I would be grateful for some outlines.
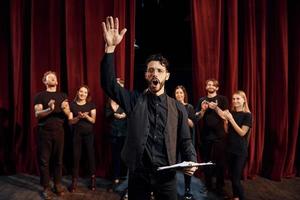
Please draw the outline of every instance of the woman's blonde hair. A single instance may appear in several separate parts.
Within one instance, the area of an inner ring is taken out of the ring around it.
[[[243,112],[247,112],[251,113],[250,109],[249,109],[247,97],[244,91],[240,90],[237,91],[232,94],[234,95],[238,95],[242,97],[244,99]],[[236,110],[234,106],[232,106],[232,110],[235,111],[236,111]]]

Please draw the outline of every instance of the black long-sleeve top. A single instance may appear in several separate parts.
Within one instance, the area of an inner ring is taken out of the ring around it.
[[[193,144],[195,145],[195,125],[197,122],[197,118],[195,114],[195,110],[193,106],[192,105],[187,103],[187,104],[184,105],[185,108],[188,114],[188,118],[192,120],[194,124],[194,126],[192,129],[190,126],[190,131]]]
[[[111,136],[114,137],[125,137],[127,133],[127,117],[121,119],[115,118],[114,113],[116,113],[120,114],[124,113],[124,111],[119,105],[118,109],[114,112],[112,108],[111,109],[110,101],[106,104],[105,109],[105,116],[110,119],[111,131]]]

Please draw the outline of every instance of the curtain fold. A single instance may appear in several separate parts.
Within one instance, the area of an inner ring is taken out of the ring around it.
[[[272,9],[269,10],[269,31],[268,37],[269,40],[267,44],[269,46],[268,53],[271,56],[268,58],[267,75],[267,81],[273,84],[267,84],[267,96],[271,97],[275,97],[267,104],[266,111],[270,115],[266,115],[266,133],[265,152],[270,152],[270,154],[265,154],[265,158],[269,161],[264,164],[266,174],[275,180],[280,180],[284,173],[284,165],[287,157],[288,143],[288,135],[289,131],[288,122],[288,101],[289,97],[288,90],[288,56],[289,52],[288,45],[288,30],[287,5],[287,1],[278,1],[280,0],[272,2]]]
[[[289,177],[296,175],[300,176],[300,135],[299,137],[300,127],[299,125],[300,121],[300,95],[299,88],[297,87],[300,83],[300,36],[300,26],[298,25],[300,17],[300,2],[296,2],[288,1],[288,28],[289,48],[288,63],[289,68],[288,75],[288,89],[289,99],[288,103],[289,115],[289,120],[288,145],[288,149],[287,158],[285,164],[284,176]]]

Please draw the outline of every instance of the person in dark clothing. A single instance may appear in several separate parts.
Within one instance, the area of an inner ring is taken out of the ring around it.
[[[197,105],[196,110],[196,115],[203,119],[203,128],[201,129],[201,133],[202,157],[205,162],[211,161],[215,163],[215,167],[208,166],[204,168],[205,181],[206,187],[209,190],[213,189],[212,180],[213,176],[216,176],[216,192],[222,195],[226,195],[223,189],[224,183],[224,175],[226,159],[225,148],[226,142],[225,138],[224,123],[224,114],[222,110],[228,110],[228,101],[226,97],[221,95],[218,95],[217,92],[219,88],[219,84],[217,80],[213,79],[208,79],[206,82],[206,86],[207,96],[200,98]]]
[[[54,191],[58,196],[62,196],[64,193],[64,189],[61,184],[62,172],[62,166],[63,162],[62,159],[63,155],[64,137],[64,129],[63,125],[66,118],[70,112],[69,105],[67,99],[67,95],[63,93],[57,91],[57,87],[58,83],[56,73],[52,71],[47,71],[44,75],[42,80],[46,87],[46,91],[39,92],[34,98],[34,105],[35,115],[38,119],[38,145],[40,176],[40,181],[43,188],[42,196],[46,199],[52,199],[53,196],[49,185],[50,179],[50,174],[49,170],[50,162],[50,157],[54,162]]]
[[[94,140],[93,126],[96,120],[96,108],[95,104],[91,100],[90,91],[87,85],[81,85],[78,90],[75,99],[70,104],[70,113],[68,117],[69,121],[72,126],[73,140],[73,165],[72,182],[69,188],[69,192],[74,192],[77,188],[77,182],[79,174],[80,161],[82,149],[82,145],[86,149],[87,155],[86,153],[89,169],[89,173],[91,180],[90,185],[90,189],[94,191],[96,188],[95,165]]]
[[[188,95],[186,90],[184,86],[180,85],[179,85],[175,87],[174,95],[176,100],[183,104],[188,114],[188,123],[193,144],[195,147],[195,125],[196,119],[195,110],[193,106],[192,105],[188,103]],[[184,198],[185,200],[192,199],[193,197],[191,193],[191,186],[190,188],[191,182],[191,176],[187,175],[184,175],[185,185],[185,191]]]
[[[110,138],[112,146],[112,150],[113,172],[113,183],[115,187],[120,181],[121,175],[121,171],[124,171],[121,159],[121,151],[123,147],[126,135],[127,135],[127,116],[123,109],[119,106],[116,102],[109,98],[107,104],[106,103],[105,114],[107,118],[109,118],[111,123]],[[123,87],[124,87],[124,82],[121,78],[117,78],[117,82]]]
[[[176,179],[176,172],[172,170],[167,170],[157,171],[157,167],[175,164],[177,160],[177,154],[180,152],[182,159],[191,163],[196,162],[196,155],[195,150],[192,144],[187,119],[187,114],[182,104],[165,94],[165,83],[169,78],[170,74],[168,71],[168,61],[160,55],[153,55],[146,61],[147,69],[145,73],[145,78],[148,83],[148,89],[143,93],[131,92],[120,86],[117,82],[115,77],[114,60],[114,51],[117,45],[121,42],[126,31],[126,29],[119,31],[119,22],[117,18],[107,17],[105,22],[102,23],[103,35],[106,43],[105,54],[101,63],[101,83],[102,87],[108,96],[118,103],[124,110],[128,117],[128,133],[122,153],[122,157],[129,169],[129,177],[128,196],[130,200],[150,199],[151,193],[153,191],[156,200],[177,200]],[[184,172],[192,176],[197,167],[184,168]]]
[[[229,170],[231,177],[233,196],[234,200],[244,200],[245,198],[243,188],[240,180],[241,178],[248,154],[248,146],[249,132],[252,125],[252,115],[249,109],[246,94],[242,91],[238,91],[233,94],[232,99],[232,112],[226,111],[224,112],[225,116],[226,128],[225,128],[228,133],[228,147],[227,147],[229,162]]]

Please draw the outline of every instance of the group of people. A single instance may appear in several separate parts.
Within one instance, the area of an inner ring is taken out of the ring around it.
[[[190,128],[191,136],[194,145],[195,137],[195,124],[201,119],[203,123],[201,128],[200,135],[201,146],[200,150],[202,161],[207,162],[212,161],[215,165],[214,167],[208,166],[203,168],[205,181],[206,189],[211,191],[213,190],[223,197],[227,196],[226,192],[223,190],[224,184],[224,175],[227,163],[232,184],[233,199],[245,199],[242,185],[240,181],[247,157],[248,153],[247,148],[248,150],[249,131],[251,126],[252,120],[251,112],[250,112],[246,95],[243,91],[238,91],[233,94],[231,111],[229,111],[228,101],[226,97],[218,94],[219,84],[216,79],[208,79],[206,82],[206,87],[207,95],[199,99],[196,109],[188,102],[188,95],[185,88],[181,85],[176,87],[174,93],[175,98],[185,106],[188,114],[188,124]],[[185,199],[192,199],[192,196],[190,192],[190,177],[185,175]],[[214,175],[216,179],[214,186],[213,179]]]
[[[128,117],[127,137],[122,152],[122,157],[129,169],[129,184],[128,188],[130,200],[150,199],[152,191],[156,199],[177,199],[175,171],[157,171],[157,167],[175,164],[180,156],[181,161],[190,161],[190,166],[183,169],[185,175],[185,199],[191,199],[190,188],[190,178],[198,168],[193,165],[197,160],[193,143],[195,136],[194,126],[197,120],[203,119],[203,128],[201,132],[202,152],[203,161],[213,161],[215,166],[204,167],[205,183],[208,190],[213,189],[213,176],[216,176],[215,190],[223,195],[225,165],[228,157],[228,164],[231,177],[233,194],[234,199],[244,199],[244,193],[240,180],[247,157],[248,139],[252,121],[252,117],[245,93],[239,90],[232,95],[232,107],[230,112],[227,97],[217,94],[219,87],[218,80],[210,79],[206,81],[207,96],[200,99],[195,110],[187,101],[187,92],[183,86],[176,87],[174,94],[176,102],[165,93],[165,83],[170,77],[168,60],[159,54],[150,56],[146,61],[145,79],[149,85],[143,93],[133,92],[119,86],[115,78],[114,53],[116,47],[122,40],[127,30],[125,28],[120,31],[118,18],[109,17],[102,24],[103,35],[105,42],[105,53],[101,63],[101,84],[106,94],[123,108]]]
[[[102,60],[100,78],[102,88],[110,99],[105,114],[114,118],[113,126],[115,131],[112,136],[116,150],[113,154],[114,170],[114,180],[116,184],[119,180],[120,172],[120,156],[128,168],[128,195],[131,200],[149,199],[154,195],[156,200],[173,200],[177,198],[176,170],[157,170],[158,167],[176,164],[180,161],[186,161],[190,164],[182,170],[185,175],[185,199],[193,199],[190,191],[191,177],[198,168],[195,147],[195,126],[198,120],[203,120],[203,128],[201,132],[202,161],[214,161],[215,167],[204,167],[205,183],[208,190],[213,188],[212,176],[216,175],[216,190],[221,192],[224,185],[224,170],[227,156],[224,152],[229,152],[229,167],[231,174],[233,193],[234,199],[244,199],[243,189],[240,180],[247,156],[247,142],[252,118],[245,93],[241,91],[234,93],[232,99],[232,108],[230,112],[226,97],[216,94],[219,88],[218,81],[213,79],[207,80],[206,85],[207,96],[200,99],[195,110],[188,102],[188,96],[186,90],[183,86],[176,86],[174,93],[175,99],[166,95],[165,84],[170,77],[168,60],[160,54],[150,56],[146,61],[146,70],[144,75],[148,85],[147,89],[141,93],[125,89],[123,81],[116,77],[114,61],[114,51],[125,35],[126,29],[119,30],[119,23],[118,18],[108,17],[102,24],[103,35],[105,42],[105,53]],[[64,141],[64,133],[63,122],[66,117],[72,126],[74,148],[73,153],[74,163],[72,181],[70,188],[71,192],[76,190],[81,149],[82,143],[87,147],[91,181],[91,189],[95,191],[95,164],[92,128],[96,118],[96,105],[90,101],[88,87],[84,85],[79,88],[73,102],[69,103],[66,94],[57,91],[57,78],[54,72],[49,71],[44,74],[43,81],[47,89],[37,94],[34,100],[35,115],[38,119],[39,137],[39,158],[41,183],[44,188],[43,195],[45,199],[51,199],[51,190],[49,184],[49,161],[51,156],[54,162],[54,190],[58,195],[62,195],[64,191],[61,182],[63,145]]]

